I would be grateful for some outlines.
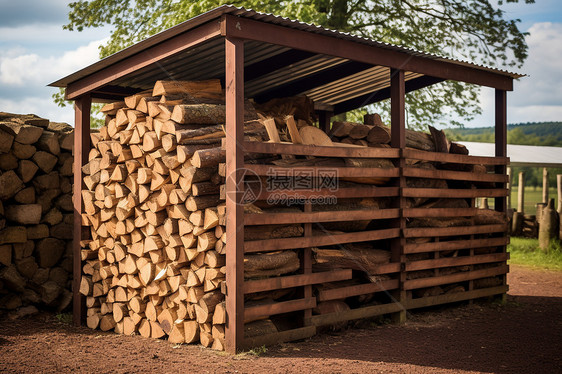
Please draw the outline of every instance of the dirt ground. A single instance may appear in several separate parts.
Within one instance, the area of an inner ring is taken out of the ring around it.
[[[318,335],[305,341],[272,347],[258,357],[250,354],[231,356],[197,346],[175,346],[165,341],[147,339],[137,336],[125,336],[73,327],[58,321],[52,314],[43,314],[15,321],[0,317],[0,373],[19,373],[77,372],[92,373],[123,373],[150,372],[162,374],[183,372],[216,373],[435,373],[562,373],[562,272],[541,271],[512,265],[509,277],[510,290],[507,304],[503,305],[477,302],[471,305],[464,304],[457,308],[445,307],[418,312],[408,316],[408,322],[402,326],[366,322],[342,332]]]

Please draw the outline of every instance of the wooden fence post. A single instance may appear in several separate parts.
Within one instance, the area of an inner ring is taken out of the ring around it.
[[[524,215],[524,189],[525,185],[524,180],[524,172],[520,172],[519,175],[518,188],[518,192],[517,211],[514,213],[512,223],[512,235],[521,235],[522,226]]]
[[[561,241],[562,239],[562,188],[562,174],[558,174],[556,177],[556,183],[558,191],[558,209],[557,207],[558,215],[558,220],[560,223],[558,229],[558,237]]]
[[[542,201],[545,205],[548,204],[549,200],[549,186],[548,177],[549,175],[548,170],[547,168],[543,168],[543,199]]]
[[[558,214],[562,214],[562,174],[558,174],[556,177],[556,183],[558,190],[558,206],[556,210],[558,211]]]
[[[508,210],[511,210],[512,208],[511,192],[512,188],[512,171],[511,167],[507,167],[507,173],[508,179],[507,188],[508,192],[507,199],[507,206]]]
[[[518,195],[517,212],[524,214],[524,191],[525,183],[524,178],[525,180],[524,172],[520,172],[519,174],[518,189]]]

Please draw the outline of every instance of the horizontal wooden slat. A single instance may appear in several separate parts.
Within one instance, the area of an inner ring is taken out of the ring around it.
[[[375,197],[397,197],[399,193],[399,187],[377,187],[373,186],[355,187],[339,187],[335,190],[332,190],[325,188],[319,190],[307,189],[300,190],[296,189],[284,190],[277,190],[269,191],[265,188],[261,188],[257,189],[252,186],[253,192],[248,194],[248,198],[252,200],[252,202],[256,200],[264,200],[273,199],[278,200],[282,198],[285,199],[314,199],[331,197],[340,198],[352,198]]]
[[[311,316],[311,323],[316,326],[330,325],[335,323],[347,321],[364,318],[368,318],[381,315],[398,312],[404,310],[404,306],[398,303],[390,303],[386,304],[370,306],[333,313]]]
[[[410,262],[405,264],[405,271],[414,271],[438,268],[456,266],[460,266],[494,262],[505,261],[509,258],[508,253],[496,253],[494,254],[490,254],[470,256],[452,257],[435,259],[416,261]]]
[[[380,177],[383,178],[390,177],[399,177],[399,169],[395,168],[383,169],[385,168],[355,167],[341,167],[319,166],[293,166],[287,167],[270,165],[256,164],[245,164],[244,168],[253,172],[260,176],[289,176],[288,171],[290,171],[291,175],[301,175],[304,173],[308,173],[314,169],[320,169],[324,171],[328,171],[334,173],[334,177],[341,178]],[[315,174],[310,177],[318,177],[319,175]]]
[[[479,208],[404,208],[403,211],[403,216],[407,218],[412,218],[421,217],[425,218],[432,217],[464,217],[473,216],[477,214]]]
[[[403,188],[403,196],[406,197],[438,198],[464,198],[487,197],[500,197],[507,196],[509,190],[505,189],[451,189],[429,188]]]
[[[403,157],[426,161],[445,162],[453,163],[472,164],[495,165],[506,165],[510,162],[508,157],[492,157],[474,156],[454,154],[430,152],[413,149],[405,149],[403,152]]]
[[[469,300],[506,293],[509,288],[507,285],[493,287],[462,292],[441,295],[409,300],[406,303],[408,309],[412,309],[444,304],[467,300]]]
[[[274,277],[265,279],[244,281],[244,294],[259,292],[295,287],[336,281],[347,280],[352,278],[352,269],[343,269],[333,271],[316,273]]]
[[[390,263],[386,264],[380,265],[374,267],[374,274],[386,274],[399,272],[401,268],[401,263]]]
[[[441,242],[419,243],[407,243],[404,248],[404,254],[420,253],[438,251],[452,250],[487,247],[502,246],[509,244],[509,237],[501,237],[499,238],[487,238],[483,239],[461,240]]]
[[[317,297],[318,302],[323,301],[342,299],[355,296],[396,289],[399,287],[399,279],[391,279],[372,283],[356,285],[332,289],[320,290]]]
[[[288,249],[302,248],[324,246],[335,245],[344,243],[359,242],[395,238],[399,236],[400,231],[397,227],[392,229],[388,229],[338,234],[329,234],[306,237],[302,237],[248,241],[244,243],[245,253],[265,252]]]
[[[290,224],[297,223],[313,223],[330,222],[347,221],[366,220],[399,218],[399,209],[392,209],[368,210],[364,209],[362,210],[357,210],[337,211],[336,215],[334,211],[316,212],[302,212],[280,213],[246,214],[244,218],[244,224],[248,225]]]
[[[497,174],[479,173],[443,170],[432,170],[417,168],[407,168],[409,167],[403,169],[404,176],[409,177],[426,178],[452,180],[472,181],[483,182],[493,182],[506,183],[508,180],[507,176],[502,174]]]
[[[244,320],[253,320],[257,318],[296,311],[315,308],[316,306],[316,300],[315,296],[310,298],[286,301],[248,307],[244,309]]]
[[[419,237],[456,236],[489,233],[496,233],[507,232],[507,224],[496,224],[492,225],[465,226],[457,227],[436,228],[432,227],[412,228],[403,229],[404,237],[408,238]]]
[[[445,284],[461,282],[471,280],[505,274],[508,272],[509,268],[507,265],[503,265],[486,269],[463,272],[443,276],[423,278],[419,279],[407,280],[404,283],[404,289],[409,290],[436,286]]]
[[[257,336],[248,338],[244,338],[242,345],[243,345],[244,349],[250,349],[256,347],[258,347],[274,345],[286,342],[304,339],[314,336],[316,333],[316,326],[308,326],[299,328],[283,331],[271,334]]]
[[[254,142],[244,142],[244,151],[247,153],[256,153],[277,154],[298,155],[322,157],[379,158],[395,158],[399,157],[400,149],[386,148],[354,147],[304,145],[296,144],[270,143]]]

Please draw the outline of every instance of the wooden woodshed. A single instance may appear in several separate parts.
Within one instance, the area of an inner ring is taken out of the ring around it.
[[[223,173],[225,204],[225,282],[212,283],[225,295],[226,324],[213,326],[207,317],[199,327],[210,343],[211,327],[224,328],[224,341],[217,345],[231,352],[248,347],[314,336],[318,327],[391,313],[397,321],[405,321],[407,310],[497,295],[505,295],[507,266],[506,177],[506,94],[513,89],[513,80],[521,75],[415,51],[271,15],[224,5],[158,34],[51,84],[66,89],[66,98],[75,102],[74,229],[74,321],[80,324],[87,315],[84,297],[79,294],[85,259],[90,259],[88,219],[83,219],[85,182],[85,165],[104,152],[92,153],[89,121],[91,102],[113,102],[153,88],[156,81],[182,81],[219,80],[225,94],[225,162]],[[438,146],[423,150],[410,148],[405,122],[405,93],[448,80],[465,82],[495,89],[495,157],[475,157]],[[373,147],[363,146],[289,144],[284,142],[257,142],[245,136],[245,97],[262,104],[272,99],[303,95],[313,101],[320,128],[330,134],[333,115],[391,98],[391,123],[388,146]],[[338,179],[351,181],[362,178],[384,180],[384,184],[341,183],[337,189],[321,187],[307,194],[282,187],[254,192],[253,201],[266,201],[273,193],[304,196],[304,201],[288,210],[252,212],[244,208],[244,189],[253,189],[244,179],[246,170],[263,179],[269,175],[310,171],[318,178],[324,167],[309,160],[316,158],[336,160],[328,164]],[[299,258],[298,271],[256,279],[244,279],[245,255],[293,250]],[[107,288],[123,289],[123,301],[112,292],[113,310],[127,314],[127,302],[139,293],[109,273],[118,266],[105,256],[114,249],[105,247],[103,257]],[[370,209],[325,209],[306,200],[313,194],[341,199],[383,199]],[[295,237],[244,239],[252,226],[297,225],[302,233]],[[274,316],[280,319],[272,333],[245,334],[245,323]],[[331,251],[362,253],[340,267],[317,266],[335,254]],[[370,256],[369,248],[388,251],[388,261],[363,269],[359,259]],[[473,201],[482,197],[493,198],[496,213],[480,214]],[[348,221],[368,222],[361,230],[348,231],[324,228]],[[348,300],[345,309],[322,311],[320,305],[338,300]],[[248,301],[248,295],[267,295],[269,302]],[[150,299],[173,305],[165,292]],[[266,156],[282,160],[276,164],[255,163]],[[183,282],[182,273],[171,271],[167,275]],[[388,163],[383,167],[374,166],[382,159]],[[122,260],[128,255],[127,238]],[[109,206],[119,199],[109,198]]]

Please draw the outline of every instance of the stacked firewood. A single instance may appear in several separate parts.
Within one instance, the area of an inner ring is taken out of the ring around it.
[[[224,198],[219,195],[224,189],[226,152],[224,148],[225,105],[223,92],[218,80],[200,82],[158,81],[153,89],[125,98],[124,102],[109,103],[102,108],[107,124],[92,136],[92,148],[89,154],[89,161],[83,168],[85,187],[82,192],[84,206],[83,225],[90,226],[91,238],[83,242],[81,254],[84,265],[80,291],[86,298],[88,327],[128,334],[138,333],[143,336],[157,338],[166,337],[173,343],[199,343],[220,350],[224,348],[225,308],[222,287],[225,277],[226,216]],[[246,278],[278,275],[298,269],[298,259],[295,254],[283,259],[270,255],[245,257]],[[265,129],[257,120],[257,115],[252,103],[247,100],[245,131],[247,136],[260,141],[264,141]],[[261,227],[246,229],[247,240],[271,237],[276,228]],[[280,229],[278,236],[287,230]]]
[[[328,134],[329,134],[333,141],[350,144],[373,147],[382,148],[390,147],[391,137],[391,129],[383,123],[379,114],[375,113],[373,114],[368,114],[364,116],[364,123],[344,122],[334,122]],[[449,142],[446,138],[444,132],[429,126],[430,133],[406,129],[405,133],[406,147],[433,152],[439,152],[469,154],[465,147],[459,144]]]
[[[92,148],[89,155],[89,163],[83,167],[85,188],[82,193],[85,211],[83,224],[91,227],[91,239],[83,243],[82,258],[85,262],[80,290],[86,297],[88,327],[128,334],[138,333],[143,336],[157,338],[168,336],[169,341],[176,343],[199,342],[205,346],[223,350],[225,317],[224,302],[221,284],[225,278],[225,204],[219,200],[219,190],[223,181],[217,172],[218,164],[226,155],[219,145],[224,132],[217,124],[224,123],[225,109],[223,94],[218,80],[201,82],[157,82],[154,89],[128,97],[124,101],[105,105],[102,109],[106,116],[106,125],[96,134],[92,134]]]
[[[73,236],[72,165],[73,130],[68,124],[54,123],[34,115],[19,115],[0,112],[0,308],[12,310],[30,305],[45,306],[61,311],[68,307],[71,301],[72,256],[71,245]]]

